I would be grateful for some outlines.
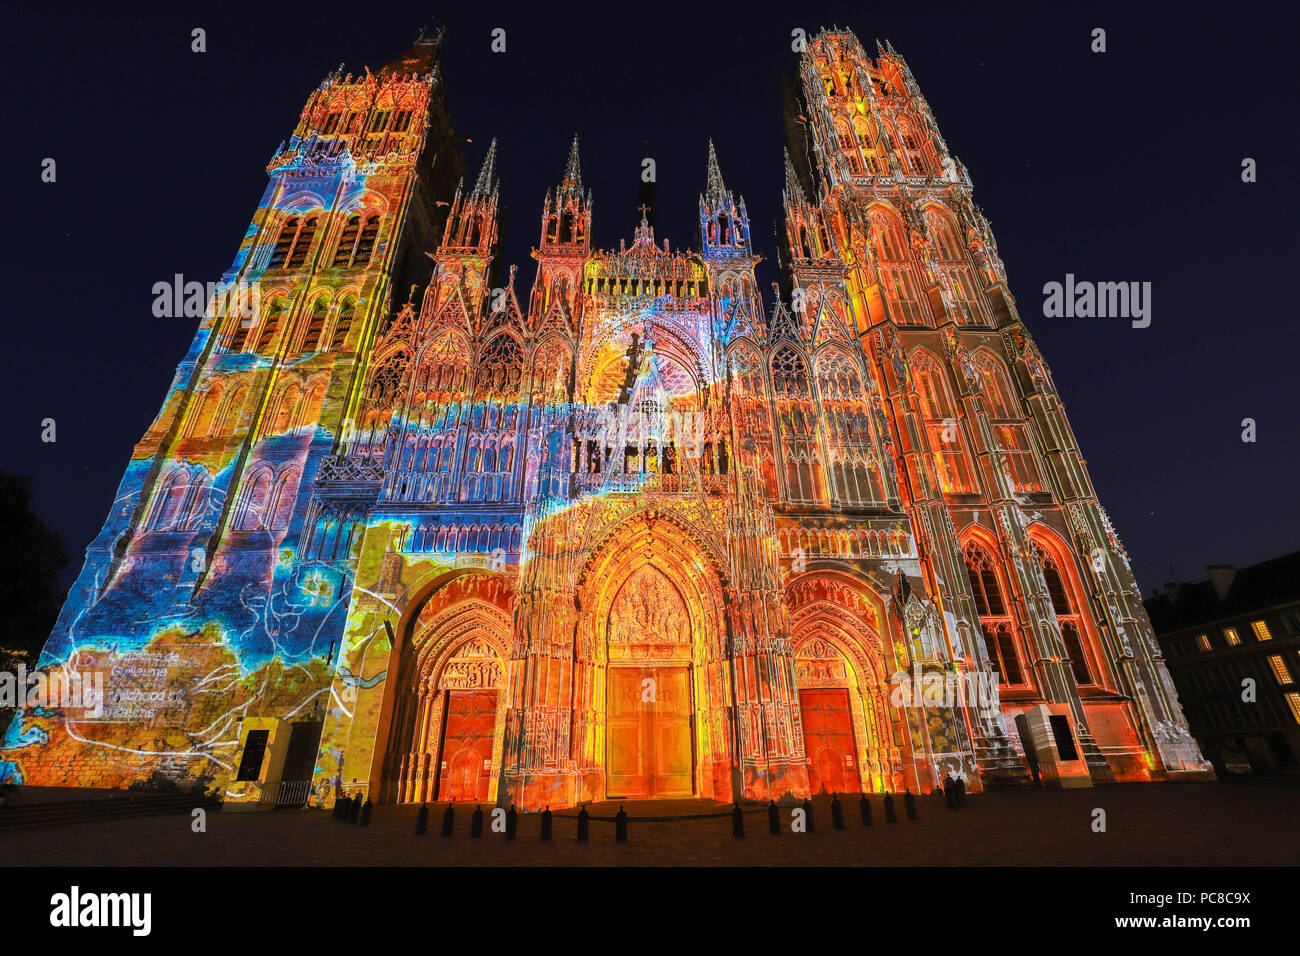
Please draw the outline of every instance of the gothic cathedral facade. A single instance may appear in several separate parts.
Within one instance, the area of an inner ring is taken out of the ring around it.
[[[578,139],[542,210],[531,291],[500,265],[497,144],[469,186],[444,104],[435,36],[375,74],[327,76],[268,165],[269,184],[223,286],[257,290],[252,313],[214,300],[130,464],[40,662],[51,670],[101,671],[107,691],[97,714],[30,709],[15,719],[2,755],[31,783],[118,786],[153,776],[220,782],[229,801],[265,803],[291,782],[316,806],[358,791],[384,802],[497,801],[531,809],[612,798],[780,799],[824,791],[927,791],[950,772],[973,788],[1024,783],[1029,773],[1015,718],[1040,704],[1066,719],[1094,782],[1205,775],[1116,533],[1099,503],[1048,369],[1018,315],[993,236],[904,59],[886,45],[872,59],[850,30],[832,29],[807,42],[787,106],[781,281],[764,307],[748,213],[708,144],[697,251],[656,239],[649,210],[616,250],[592,245],[593,195],[583,184]],[[987,690],[973,697],[919,692],[937,686]]]

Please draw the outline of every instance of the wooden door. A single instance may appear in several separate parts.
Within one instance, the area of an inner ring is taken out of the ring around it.
[[[801,689],[799,693],[810,786],[813,793],[827,792],[854,793],[861,790],[857,768],[849,690],[843,688]]]
[[[690,796],[693,792],[693,768],[689,668],[684,666],[613,666],[607,671],[608,714],[607,797],[637,799]]]
[[[489,798],[491,760],[497,712],[497,692],[493,690],[451,690],[447,704],[444,735],[441,748],[439,800],[465,802],[485,801]]]

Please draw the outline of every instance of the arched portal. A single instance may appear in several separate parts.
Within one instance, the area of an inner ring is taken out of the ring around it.
[[[785,592],[791,615],[796,682],[811,792],[873,792],[901,789],[902,757],[896,743],[901,728],[888,703],[888,672],[881,632],[883,617],[880,601],[868,587],[840,575],[808,575],[793,582]]]
[[[642,564],[623,583],[610,608],[607,627],[607,742],[606,787],[608,797],[643,798],[690,796],[693,791],[694,763],[690,677],[691,659],[691,632],[689,608],[667,577],[653,564]]]
[[[607,798],[649,799],[697,796],[727,799],[731,792],[731,734],[726,714],[731,676],[726,658],[721,576],[710,552],[686,526],[665,517],[641,515],[622,524],[606,537],[582,576],[584,617],[580,625],[578,699],[590,708],[587,724],[596,730],[577,743],[582,763],[600,772]]]
[[[502,607],[501,589],[485,575],[467,575],[448,583],[429,599],[411,625],[411,640],[402,665],[401,693],[389,752],[401,753],[396,799],[400,802],[449,801],[476,802],[491,800],[501,768],[509,642],[512,628],[508,607]]]

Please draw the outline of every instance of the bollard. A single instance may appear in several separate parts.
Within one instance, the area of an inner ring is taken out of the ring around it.
[[[360,812],[359,824],[362,828],[369,826],[372,812],[372,803],[370,799],[367,799]]]
[[[833,799],[831,805],[831,812],[833,828],[840,830],[845,829],[842,807],[837,794],[833,794]]]
[[[429,811],[426,804],[422,804],[417,814],[415,834],[422,835],[426,833],[428,823]]]
[[[884,798],[884,806],[887,823],[894,823],[898,822],[893,795],[890,792],[886,792]]]
[[[444,812],[442,823],[441,836],[450,838],[453,834],[454,818],[454,812],[453,805],[449,803]]]
[[[860,800],[860,812],[863,826],[868,827],[873,826],[872,812],[871,805],[867,797],[864,792]]]
[[[732,821],[733,837],[742,838],[745,836],[743,813],[739,807],[738,802],[733,806],[732,817]]]
[[[913,820],[918,819],[918,815],[915,803],[915,797],[908,788],[905,792],[904,801],[907,818]]]
[[[506,828],[505,835],[506,839],[511,840],[516,839],[517,833],[517,823],[518,815],[515,805],[512,803],[506,815]]]
[[[621,807],[615,818],[615,842],[626,842],[628,837],[628,818],[622,806]]]
[[[810,833],[815,832],[814,816],[813,809],[810,799],[806,798],[801,806],[805,812],[806,832]]]
[[[481,838],[483,834],[484,816],[481,807],[477,806],[471,818],[471,830],[470,834],[471,838]]]
[[[583,805],[578,816],[577,833],[577,840],[581,842],[587,842],[589,838],[589,824],[590,816]]]
[[[550,841],[552,837],[552,815],[548,804],[541,815],[541,834],[540,839],[543,841]]]
[[[781,830],[779,812],[778,808],[774,801],[771,801],[768,809],[769,831],[771,835],[781,835]]]

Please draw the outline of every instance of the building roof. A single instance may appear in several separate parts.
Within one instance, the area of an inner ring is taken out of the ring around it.
[[[1226,595],[1221,600],[1211,579],[1192,584],[1167,585],[1167,592],[1147,599],[1144,603],[1156,634],[1160,634],[1187,629],[1219,620],[1251,613],[1256,610],[1300,600],[1300,550],[1234,571]]]

